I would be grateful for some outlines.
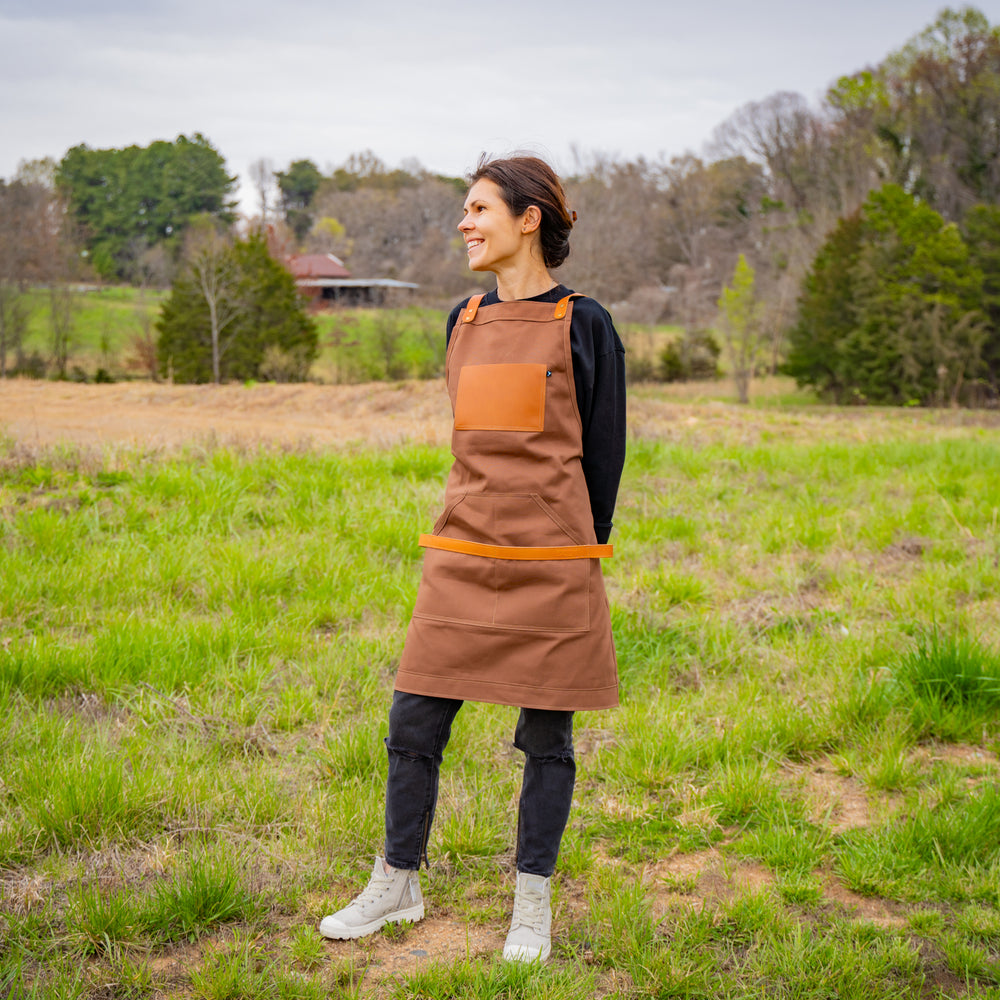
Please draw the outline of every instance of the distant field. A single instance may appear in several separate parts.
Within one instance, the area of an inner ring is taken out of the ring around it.
[[[787,383],[766,383],[752,408],[641,387],[631,395],[629,457],[606,571],[621,670],[622,708],[578,716],[579,787],[557,874],[553,960],[546,968],[508,969],[497,958],[510,913],[520,755],[510,747],[514,710],[471,704],[458,716],[425,878],[428,919],[354,945],[322,941],[315,924],[362,886],[381,838],[385,716],[421,561],[415,538],[436,514],[448,465],[447,407],[440,382],[369,386],[138,387],[0,383],[0,582],[0,996],[77,997],[822,998],[998,997],[1000,973],[1000,423],[996,414],[789,406]],[[17,423],[30,398],[34,422]]]
[[[362,382],[386,378],[433,377],[443,369],[445,311],[402,307],[390,310],[356,309],[321,312],[314,316],[319,331],[320,351],[311,376],[319,382]],[[168,292],[110,286],[74,293],[74,325],[71,339],[70,368],[92,379],[100,367],[116,378],[137,378],[145,374],[136,363],[135,339],[150,330],[156,338],[155,323]],[[46,359],[50,353],[51,337],[47,291],[39,289],[29,293],[29,327],[24,349]]]
[[[128,370],[133,338],[151,328],[167,293],[159,290],[140,290],[128,287],[109,286],[98,289],[73,293],[74,325],[71,341],[70,366],[77,366],[91,378],[99,367],[125,374]],[[28,294],[29,324],[24,348],[47,359],[51,342],[48,295],[44,289],[37,289]]]
[[[436,377],[443,372],[446,310],[412,307],[388,309],[336,309],[313,314],[319,333],[320,352],[310,374],[313,381],[330,384]],[[91,380],[100,368],[117,379],[143,377],[146,373],[139,362],[135,339],[156,331],[154,325],[167,292],[110,286],[75,293],[74,329],[71,339],[70,370]],[[621,329],[631,358],[655,369],[660,351],[682,334],[680,328],[668,326],[648,327],[629,326]],[[49,358],[51,339],[47,293],[41,288],[29,294],[29,329],[24,348],[44,359]]]

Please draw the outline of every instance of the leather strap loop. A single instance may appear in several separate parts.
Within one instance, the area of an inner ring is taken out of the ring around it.
[[[502,546],[479,543],[465,540],[426,534],[420,534],[418,544],[422,547],[431,548],[487,558],[522,561],[563,560],[576,559],[607,558],[613,555],[613,545],[523,546]]]
[[[573,293],[569,294],[561,299],[559,301],[556,305],[554,316],[555,319],[563,319],[566,314],[570,300],[578,297],[582,297],[582,293]]]
[[[482,293],[471,298],[468,303],[462,318],[463,323],[470,323],[474,320],[481,302],[484,297]]]

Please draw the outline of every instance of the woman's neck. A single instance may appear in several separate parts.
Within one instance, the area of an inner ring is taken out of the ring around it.
[[[529,269],[519,268],[496,272],[498,297],[502,301],[506,301],[531,298],[544,293],[555,287],[557,283],[544,267],[533,267]]]

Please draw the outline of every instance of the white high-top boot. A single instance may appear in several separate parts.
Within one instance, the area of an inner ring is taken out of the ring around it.
[[[547,960],[551,951],[551,879],[518,871],[512,921],[503,952],[504,960],[526,962]]]
[[[417,871],[394,869],[387,874],[383,859],[377,855],[370,881],[366,887],[347,907],[323,918],[319,927],[321,935],[333,939],[356,939],[372,934],[388,923],[406,921],[418,921],[424,917],[424,905]]]

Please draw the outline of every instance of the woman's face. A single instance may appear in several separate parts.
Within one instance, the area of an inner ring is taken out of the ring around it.
[[[523,216],[513,216],[503,199],[496,183],[483,177],[471,186],[465,201],[463,219],[458,225],[466,244],[470,270],[476,271],[496,271],[514,263],[515,259],[528,248],[537,225],[532,226],[528,217],[532,211],[531,206]]]

